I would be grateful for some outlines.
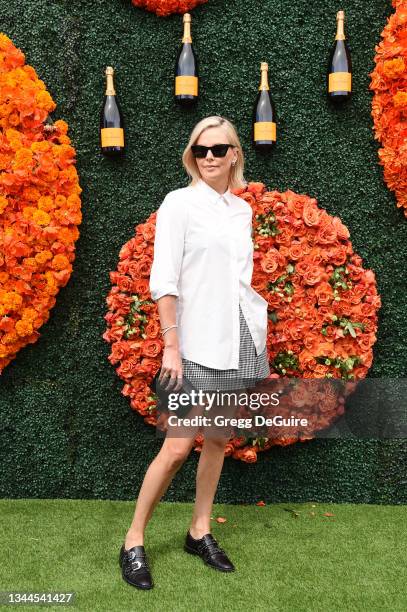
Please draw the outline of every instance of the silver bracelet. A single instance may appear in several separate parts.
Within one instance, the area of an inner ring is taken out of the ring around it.
[[[164,331],[162,331],[162,336],[170,329],[177,327],[179,326],[177,325],[174,325],[170,326],[164,329]]]
[[[164,328],[160,328],[160,331],[163,332],[164,332],[170,328],[172,326],[168,326]]]

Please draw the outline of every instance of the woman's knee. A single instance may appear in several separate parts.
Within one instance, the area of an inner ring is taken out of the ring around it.
[[[181,465],[187,458],[190,453],[192,446],[193,440],[177,439],[173,438],[173,439],[168,440],[168,444],[164,443],[160,453],[169,466],[170,467],[176,467]]]
[[[219,434],[219,432],[213,433],[215,432],[206,432],[204,439],[204,445],[206,444],[207,447],[211,447],[215,450],[223,450],[230,439],[230,434],[227,432],[224,433],[224,435]]]

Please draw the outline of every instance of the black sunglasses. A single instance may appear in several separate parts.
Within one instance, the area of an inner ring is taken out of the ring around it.
[[[236,145],[228,144],[217,144],[209,147],[202,145],[192,145],[191,148],[193,154],[195,158],[206,158],[208,151],[211,150],[213,157],[225,157],[229,147],[233,147]]]

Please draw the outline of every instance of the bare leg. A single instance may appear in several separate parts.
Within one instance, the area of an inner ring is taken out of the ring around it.
[[[144,545],[144,532],[156,506],[167,490],[173,478],[188,456],[193,446],[198,428],[187,427],[184,431],[180,428],[174,429],[169,427],[163,444],[158,454],[147,469],[137,500],[133,519],[125,539],[125,550],[137,545]],[[196,406],[191,411],[189,416],[202,414],[204,406]]]
[[[167,490],[173,478],[188,456],[193,444],[194,439],[186,438],[166,438],[158,454],[151,463],[146,473],[138,496],[134,515],[125,539],[125,550],[137,545],[144,545],[144,532],[156,506]]]
[[[193,515],[191,521],[190,532],[193,538],[198,539],[205,534],[210,532],[210,518],[214,499],[224,461],[224,455],[225,447],[229,437],[223,439],[215,438],[217,439],[206,438],[203,444],[198,466],[196,478],[196,495]]]
[[[219,428],[214,432],[212,427],[211,435],[215,437],[205,436],[197,471],[196,480],[196,495],[194,509],[190,529],[191,536],[196,539],[200,538],[205,534],[211,532],[210,523],[210,519],[213,503],[224,461],[224,457],[225,447],[230,438],[230,427],[226,427],[223,431]],[[218,406],[216,413],[221,414],[228,418],[235,416],[236,410],[236,405],[229,406]],[[236,392],[238,397],[242,391],[240,390]],[[227,434],[222,437],[222,433]]]

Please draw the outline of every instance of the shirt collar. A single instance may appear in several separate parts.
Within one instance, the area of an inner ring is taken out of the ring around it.
[[[199,179],[196,185],[206,196],[211,202],[216,203],[219,199],[223,197],[227,205],[230,205],[232,200],[232,195],[229,188],[224,194],[219,194],[216,190],[209,186],[203,179]]]

